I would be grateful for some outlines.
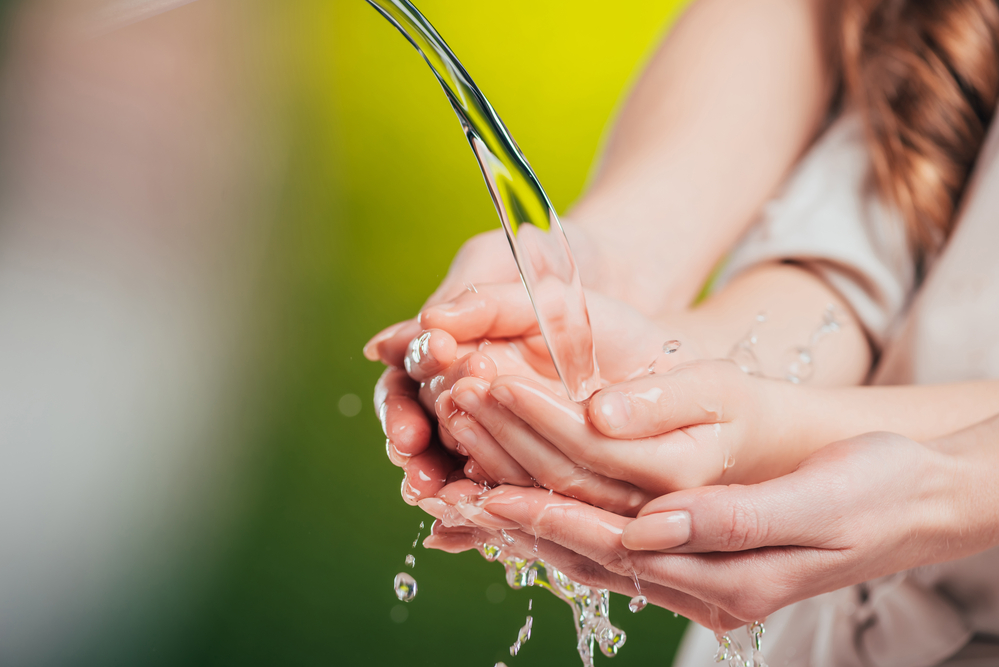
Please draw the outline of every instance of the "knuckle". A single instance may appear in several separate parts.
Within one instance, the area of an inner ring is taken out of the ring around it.
[[[763,536],[764,528],[763,522],[759,514],[751,504],[737,499],[730,504],[729,513],[722,536],[722,543],[725,551],[742,551],[753,547],[758,544]]]

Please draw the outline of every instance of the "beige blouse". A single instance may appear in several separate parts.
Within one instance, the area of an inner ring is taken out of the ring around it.
[[[999,124],[993,124],[965,196],[954,233],[906,312],[914,274],[897,219],[877,203],[874,193],[865,188],[870,164],[857,123],[847,117],[833,124],[797,168],[780,197],[768,206],[760,222],[733,254],[728,276],[756,262],[778,259],[799,261],[816,269],[848,300],[884,354],[873,378],[876,384],[924,384],[999,377]],[[999,664],[999,548],[967,558],[911,571],[833,592],[795,604],[767,618],[764,650],[770,666],[839,667],[993,667]],[[709,667],[717,644],[711,632],[692,624],[675,664],[681,667]]]

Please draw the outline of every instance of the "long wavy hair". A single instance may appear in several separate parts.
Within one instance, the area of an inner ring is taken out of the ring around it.
[[[866,128],[877,186],[882,198],[900,211],[916,251],[923,255],[934,252],[946,240],[953,226],[955,210],[982,144],[999,97],[999,6],[995,0],[830,0],[841,5],[840,59],[845,102],[860,111]]]

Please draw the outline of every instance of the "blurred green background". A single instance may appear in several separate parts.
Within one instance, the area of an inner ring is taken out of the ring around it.
[[[511,591],[502,586],[502,567],[469,553],[454,556],[411,547],[420,523],[431,519],[399,498],[401,472],[389,463],[370,397],[381,368],[360,355],[365,340],[385,326],[413,315],[444,275],[451,259],[465,238],[499,225],[483,181],[454,115],[431,72],[406,40],[362,0],[282,0],[247,4],[233,14],[246,20],[246,38],[232,56],[258,69],[268,117],[284,148],[280,195],[270,221],[261,285],[257,369],[247,385],[246,420],[255,424],[244,448],[255,453],[252,471],[241,479],[242,510],[224,533],[222,556],[174,587],[165,584],[148,604],[152,627],[137,629],[123,623],[121,632],[93,643],[80,664],[165,665],[389,665],[490,666],[501,659],[511,666],[579,665],[568,606],[541,590]],[[417,4],[440,31],[505,121],[561,212],[581,193],[604,132],[622,95],[685,1],[649,0],[610,4],[596,0],[507,0],[503,2],[420,0]],[[612,619],[629,634],[628,643],[612,664],[669,665],[685,621],[658,607],[630,615],[625,597],[613,596]],[[396,601],[391,583],[407,553],[415,554],[419,595],[407,606]],[[533,597],[534,635],[515,659],[508,653]]]
[[[475,553],[453,556],[410,546],[425,515],[399,499],[400,472],[389,464],[369,395],[381,368],[360,355],[362,344],[381,327],[413,315],[441,278],[464,239],[499,224],[481,177],[451,109],[424,61],[393,28],[362,0],[294,0],[271,9],[286,73],[289,150],[286,180],[273,237],[273,275],[280,281],[281,321],[276,342],[285,352],[276,381],[277,420],[264,441],[265,465],[249,517],[183,653],[175,664],[248,665],[492,665],[501,659],[512,665],[578,665],[569,608],[543,591],[506,591],[500,565],[486,563]],[[417,4],[436,26],[506,122],[560,211],[581,193],[604,131],[622,94],[683,3],[676,0],[609,4],[597,1],[513,0],[497,3],[424,0]],[[684,625],[669,612],[653,608],[632,616],[624,597],[614,596],[612,617],[630,636],[615,665],[668,665]],[[390,583],[411,551],[417,558],[418,598],[400,610]],[[507,651],[526,615],[529,598],[534,598],[534,636],[515,659]],[[348,393],[361,397],[361,413],[348,418],[337,407]]]

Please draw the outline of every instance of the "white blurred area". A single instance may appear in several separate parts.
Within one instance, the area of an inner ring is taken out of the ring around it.
[[[267,225],[279,186],[281,154],[261,111],[266,88],[242,51],[251,14],[238,2],[151,2],[146,16],[137,0],[112,4],[23,0],[7,11],[0,75],[0,665],[75,665],[100,641],[140,642],[143,629],[161,617],[182,618],[195,599],[184,592],[209,571],[235,519],[248,468],[245,380],[254,324],[254,301]]]

